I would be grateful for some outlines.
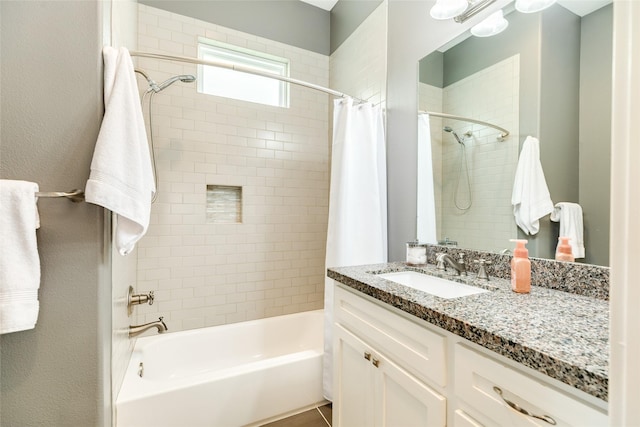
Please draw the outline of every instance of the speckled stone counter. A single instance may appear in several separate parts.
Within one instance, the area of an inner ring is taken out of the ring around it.
[[[409,267],[403,263],[384,264],[328,269],[328,276],[334,280],[464,338],[506,357],[603,400],[607,401],[609,344],[609,307],[606,299],[590,297],[534,285],[529,294],[518,294],[511,291],[509,280],[492,277],[489,282],[475,279],[475,273],[466,278],[461,278],[437,271],[432,264],[423,268]],[[452,299],[444,299],[383,279],[375,274],[404,270],[413,270],[486,288],[489,292]]]

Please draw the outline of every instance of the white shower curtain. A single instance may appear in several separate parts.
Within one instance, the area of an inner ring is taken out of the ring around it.
[[[417,173],[418,183],[417,206],[418,210],[417,215],[417,239],[422,243],[437,243],[434,180],[433,170],[431,134],[429,118],[429,114],[420,114],[418,117],[418,164]]]
[[[387,262],[386,169],[386,156],[382,113],[380,108],[369,103],[354,105],[353,100],[348,98],[334,101],[333,133],[329,211],[326,254],[326,268]],[[325,276],[325,309],[324,372],[323,381],[324,395],[328,400],[332,400],[332,361],[333,281]]]

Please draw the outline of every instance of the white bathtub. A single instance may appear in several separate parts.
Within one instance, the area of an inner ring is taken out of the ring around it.
[[[117,427],[194,427],[198,426],[229,427],[250,425],[323,402],[322,387],[323,319],[322,310],[318,310],[246,322],[141,338],[137,340],[122,386],[116,401]],[[139,367],[143,363],[143,376],[139,377]]]

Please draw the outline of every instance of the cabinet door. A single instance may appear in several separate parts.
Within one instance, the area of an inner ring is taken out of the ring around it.
[[[374,406],[376,413],[376,427],[442,427],[446,425],[446,398],[439,394],[410,374],[383,356],[375,353],[372,357],[372,365],[375,371],[376,399]]]
[[[370,348],[354,335],[345,330],[339,325],[334,325],[334,350],[333,361],[334,377],[333,396],[333,427],[356,427],[373,426],[373,417],[374,387],[372,366],[370,361],[372,357]]]

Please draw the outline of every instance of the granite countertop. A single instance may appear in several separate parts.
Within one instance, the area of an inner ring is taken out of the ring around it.
[[[603,400],[608,401],[609,315],[608,301],[533,285],[529,294],[518,294],[512,291],[509,280],[492,277],[489,282],[476,279],[472,272],[468,278],[460,278],[437,271],[433,265],[417,268],[399,262],[392,263],[328,269],[328,277],[381,301],[471,341],[515,361]],[[465,283],[486,288],[489,292],[452,299],[444,299],[383,279],[375,274],[408,270],[421,271],[435,276],[444,277]]]

